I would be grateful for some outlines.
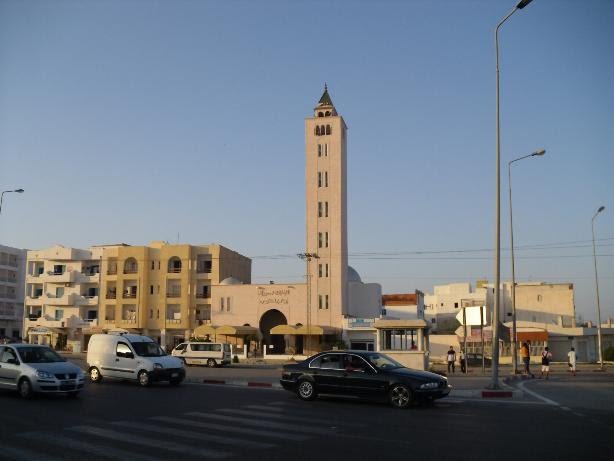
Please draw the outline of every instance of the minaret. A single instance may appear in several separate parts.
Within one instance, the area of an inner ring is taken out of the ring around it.
[[[348,301],[347,286],[347,218],[346,125],[342,117],[338,115],[325,84],[324,91],[314,111],[314,116],[305,120],[306,158],[306,249],[308,253],[316,253],[319,257],[310,261],[311,287],[311,321],[313,325],[329,325],[342,328],[341,319],[347,312]]]

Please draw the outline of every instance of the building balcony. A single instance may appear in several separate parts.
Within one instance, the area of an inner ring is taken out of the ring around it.
[[[73,293],[64,295],[60,297],[56,297],[54,294],[48,293],[43,298],[43,303],[58,306],[66,306],[75,305],[75,294]]]
[[[135,292],[126,292],[124,293],[123,294],[123,299],[134,299],[137,297],[137,293]]]
[[[39,306],[43,305],[43,297],[41,296],[27,296],[25,301],[26,305]]]
[[[117,275],[117,268],[108,268],[106,272],[107,275],[112,276]]]
[[[126,268],[123,270],[123,274],[136,274],[138,273],[138,269],[134,268]]]
[[[198,292],[200,293],[196,293],[195,297],[198,299],[205,299],[210,298],[210,293],[206,293]]]
[[[61,328],[66,328],[68,323],[66,319],[55,320],[55,318],[47,316],[43,316],[33,320],[29,318],[24,321],[26,329],[33,327]]]
[[[75,305],[95,306],[98,304],[98,300],[99,300],[98,296],[82,295],[77,295],[79,296],[75,296]]]
[[[42,276],[43,280],[42,281],[50,283],[74,283],[77,279],[77,278],[80,273],[76,271],[66,271],[62,273],[60,272],[49,271]],[[40,280],[40,277],[37,278]]]
[[[181,293],[174,292],[172,293],[167,293],[167,298],[179,298],[181,297]]]
[[[117,296],[116,292],[107,292],[105,296],[105,299],[116,299],[117,297]]]
[[[136,325],[137,321],[137,319],[135,318],[123,319],[122,317],[119,322],[120,325]]]
[[[182,269],[181,267],[172,267],[168,268],[168,273],[171,274],[177,274],[181,273]]]
[[[87,272],[89,273],[80,273],[79,276],[78,281],[81,283],[98,283],[98,282],[100,278],[98,273],[91,273]]]

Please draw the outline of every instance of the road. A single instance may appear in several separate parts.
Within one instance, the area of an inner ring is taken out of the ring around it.
[[[1,392],[0,460],[69,460],[126,459],[132,461],[226,459],[273,460],[328,460],[359,459],[406,460],[418,456],[424,459],[457,460],[495,457],[499,460],[538,459],[575,459],[590,456],[592,460],[611,458],[611,438],[614,433],[614,419],[611,412],[575,406],[572,411],[540,400],[503,402],[444,399],[430,406],[416,406],[408,410],[396,410],[384,404],[335,398],[322,398],[306,404],[284,390],[185,384],[176,388],[160,383],[144,390],[133,383],[108,381],[97,385],[88,385],[78,400],[46,396],[24,401],[12,393]],[[553,397],[562,397],[564,393],[554,381],[545,384],[534,382],[524,384]]]

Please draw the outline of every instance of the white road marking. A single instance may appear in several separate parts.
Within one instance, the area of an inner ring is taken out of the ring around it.
[[[225,425],[220,423],[195,421],[191,419],[178,418],[172,417],[159,416],[157,417],[148,418],[154,420],[177,424],[187,427],[201,428],[210,430],[214,430],[229,433],[238,433],[244,435],[252,435],[264,438],[270,438],[295,441],[303,441],[308,439],[308,437],[296,434],[282,433],[278,433],[262,430],[240,427],[235,426],[237,425]]]
[[[150,448],[154,448],[186,454],[206,457],[219,458],[230,456],[230,453],[223,452],[204,448],[199,448],[153,438],[138,436],[121,432],[90,426],[74,426],[69,428],[70,430],[116,441],[122,441],[137,445],[141,445]]]
[[[541,400],[546,403],[550,405],[556,406],[560,406],[560,404],[537,393],[526,388],[525,386],[525,382],[521,382],[518,384],[518,388],[519,388],[530,395],[536,398]]]
[[[25,449],[7,446],[3,445],[1,449],[1,453],[3,457],[6,456],[15,459],[27,461],[33,460],[42,461],[61,461],[61,459],[53,456],[47,456]]]
[[[267,414],[262,411],[253,411],[237,409],[216,409],[216,411],[233,414],[257,417],[279,419],[287,420],[291,422],[318,424],[329,425],[335,422],[328,419],[320,419],[307,417],[297,414],[291,415],[289,414],[283,415],[272,413]],[[340,425],[351,427],[365,427],[365,424],[354,423],[353,422],[339,422]]]
[[[105,458],[114,460],[121,459],[129,459],[132,461],[157,461],[159,459],[140,454],[112,447],[94,444],[81,440],[59,434],[40,432],[35,433],[29,433],[28,436],[33,438],[34,441],[47,443],[57,445],[67,450],[76,450],[85,452],[96,458]],[[37,456],[29,459],[43,460],[48,458],[41,458]]]
[[[264,427],[272,429],[280,429],[284,431],[295,431],[301,433],[305,433],[323,435],[331,435],[330,428],[316,428],[306,425],[296,425],[279,422],[274,422],[259,420],[255,420],[237,417],[208,413],[196,412],[188,412],[187,415],[201,418],[218,420],[251,426]]]
[[[242,446],[249,448],[272,448],[276,446],[274,444],[252,441],[236,437],[227,437],[211,434],[180,429],[164,427],[151,424],[147,424],[128,421],[117,421],[110,424],[127,428],[133,428],[141,430],[181,437],[229,445]]]

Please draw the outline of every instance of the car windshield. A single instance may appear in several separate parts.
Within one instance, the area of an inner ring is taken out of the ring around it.
[[[21,347],[16,349],[17,350],[21,359],[24,363],[42,363],[65,362],[65,359],[60,356],[53,350],[45,347]]]
[[[154,357],[165,356],[166,354],[159,346],[156,342],[130,342],[136,354],[143,357]]]
[[[403,367],[403,365],[391,358],[383,354],[379,354],[373,353],[375,354],[368,354],[366,357],[369,362],[374,366],[379,369],[390,369]]]

